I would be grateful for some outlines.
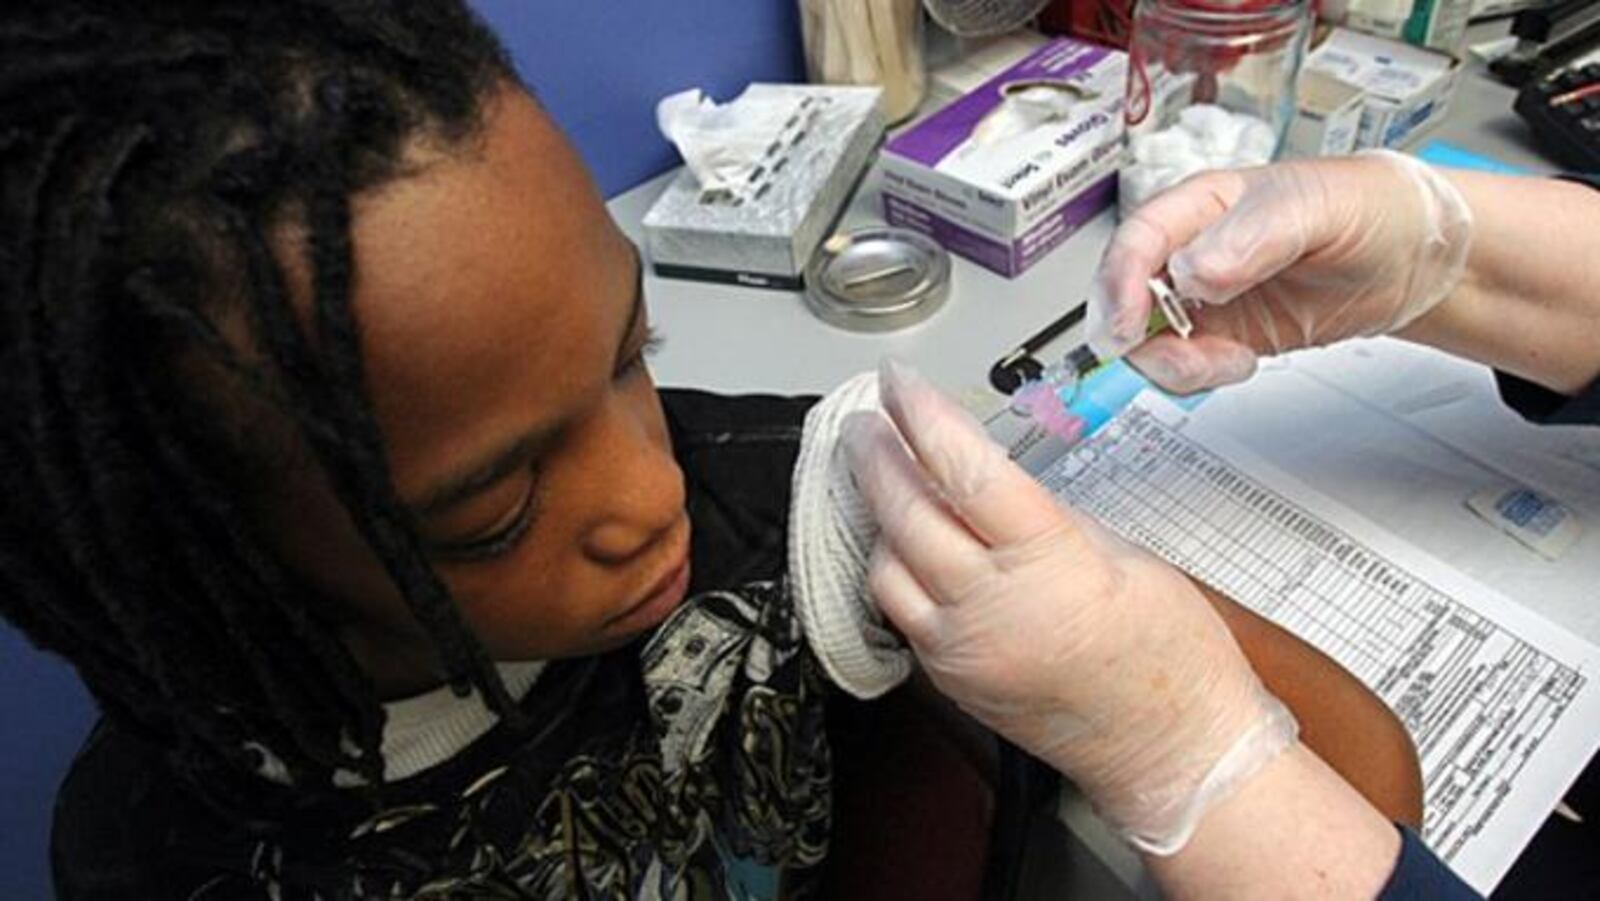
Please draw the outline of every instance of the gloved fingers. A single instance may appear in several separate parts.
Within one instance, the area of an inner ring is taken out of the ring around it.
[[[1130,353],[1126,360],[1150,380],[1169,392],[1182,395],[1246,380],[1254,373],[1257,365],[1257,354],[1249,347],[1224,335],[1203,334],[1198,331],[1187,340],[1170,333],[1154,336]]]
[[[1390,269],[1376,266],[1345,274],[1315,276],[1306,272],[1286,273],[1250,289],[1229,303],[1218,306],[1205,306],[1193,312],[1196,333],[1226,337],[1266,357],[1296,349],[1318,346],[1351,337],[1382,332],[1387,313],[1381,304],[1376,306],[1367,299],[1383,292],[1383,283],[1392,277]]]
[[[1179,296],[1212,304],[1224,304],[1273,277],[1300,259],[1307,250],[1312,218],[1327,215],[1305,183],[1312,176],[1289,170],[1273,170],[1270,174],[1260,173],[1226,214],[1200,231],[1190,242],[1172,254],[1167,267]]]
[[[1112,238],[1089,288],[1085,321],[1086,341],[1098,356],[1108,359],[1126,354],[1143,336],[1153,302],[1147,282],[1165,261],[1166,236],[1147,222],[1136,217],[1122,224]]]
[[[933,599],[900,557],[885,544],[879,541],[872,553],[867,579],[867,585],[879,611],[893,624],[914,648],[926,648],[934,644],[937,635],[940,612],[938,601]]]
[[[1193,311],[1194,336],[1204,335],[1227,340],[1250,350],[1256,355],[1273,355],[1309,345],[1314,327],[1319,318],[1331,313],[1336,303],[1331,301],[1319,310],[1323,298],[1317,297],[1310,303],[1284,296],[1294,291],[1272,282],[1259,285],[1236,297],[1232,302],[1215,306],[1207,305]]]
[[[883,405],[932,482],[971,530],[990,545],[1020,544],[1058,525],[1066,516],[1052,495],[1012,462],[972,416],[905,365],[886,359],[880,368],[880,392]],[[918,570],[915,561],[907,559]]]
[[[857,412],[846,417],[840,429],[846,457],[857,484],[880,529],[880,539],[939,595],[941,587],[969,585],[977,573],[987,572],[987,549],[958,519],[917,462],[911,456],[888,420],[875,412]]]
[[[1168,266],[1169,258],[1209,225],[1222,217],[1245,190],[1243,178],[1235,171],[1218,171],[1197,175],[1152,198],[1119,226],[1100,262],[1090,287],[1085,327],[1088,342],[1096,354],[1106,359],[1123,355],[1144,338],[1152,301],[1147,282]]]

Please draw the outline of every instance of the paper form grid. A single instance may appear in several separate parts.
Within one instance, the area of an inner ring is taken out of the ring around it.
[[[1581,671],[1565,664],[1371,549],[1369,545],[1308,511],[1135,404],[1095,436],[1038,473],[1040,480],[1070,503],[1321,649],[1355,674],[1396,710],[1414,737],[1423,763],[1426,798],[1425,837],[1442,857],[1461,866],[1460,853],[1486,829],[1521,772],[1589,680]],[[1468,866],[1491,886],[1510,860]]]

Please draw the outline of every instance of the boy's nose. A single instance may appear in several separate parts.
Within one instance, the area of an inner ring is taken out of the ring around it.
[[[622,564],[654,551],[659,543],[668,538],[685,514],[686,496],[683,474],[672,454],[664,428],[657,417],[639,417],[622,410],[622,415],[614,416],[608,439],[619,443],[613,458],[620,463],[597,488],[606,508],[598,523],[585,537],[585,550],[595,559],[608,564]]]

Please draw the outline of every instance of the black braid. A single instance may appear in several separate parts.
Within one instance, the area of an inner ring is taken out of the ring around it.
[[[323,790],[340,769],[381,781],[381,710],[368,680],[325,620],[315,591],[276,558],[245,515],[252,477],[275,461],[256,460],[194,373],[217,372],[285,413],[436,646],[451,684],[462,694],[475,687],[501,715],[516,715],[509,697],[430,564],[392,484],[381,434],[368,401],[351,297],[357,282],[350,237],[352,197],[401,174],[408,142],[422,138],[454,147],[478,133],[484,98],[515,76],[493,36],[456,0],[165,0],[21,0],[0,13],[0,522],[0,613],[38,644],[68,658],[109,715],[170,747],[180,770],[198,781],[217,767],[258,767],[256,745],[273,753],[303,789]],[[292,226],[308,236],[303,251],[312,276],[310,335],[299,325],[273,238]],[[222,323],[244,323],[254,346],[232,347]]]

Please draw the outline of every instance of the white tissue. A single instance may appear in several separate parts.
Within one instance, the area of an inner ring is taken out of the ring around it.
[[[688,169],[696,176],[704,193],[723,191],[742,199],[748,192],[752,177],[758,175],[773,146],[784,144],[786,133],[802,127],[801,97],[775,97],[770,93],[753,96],[748,93],[720,106],[695,88],[662,98],[657,107],[657,121],[662,134],[677,147]]]
[[[1130,140],[1132,161],[1119,172],[1119,211],[1124,218],[1155,194],[1201,171],[1260,165],[1270,161],[1276,148],[1277,136],[1268,122],[1249,114],[1232,112],[1213,104],[1197,104],[1181,110],[1176,124],[1162,130],[1133,136]]]

